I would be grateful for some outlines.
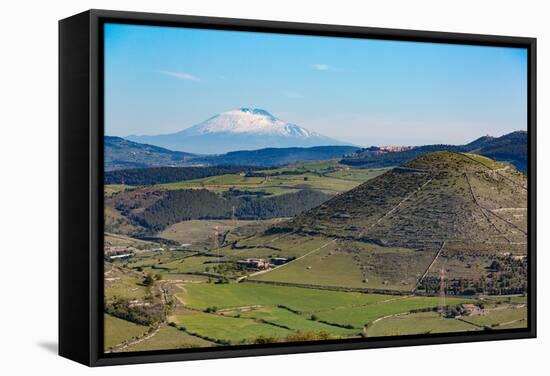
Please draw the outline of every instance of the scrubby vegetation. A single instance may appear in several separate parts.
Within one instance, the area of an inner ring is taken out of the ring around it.
[[[525,207],[526,177],[520,174],[503,177],[499,171],[467,155],[447,152],[437,152],[424,155],[401,167],[396,168],[370,180],[363,184],[320,205],[273,229],[275,231],[298,231],[309,234],[320,234],[324,236],[368,241],[387,246],[401,246],[415,249],[423,247],[437,248],[442,241],[465,240],[481,243],[506,241],[518,243],[525,242],[526,217],[520,217],[511,212],[495,213],[492,209]],[[503,166],[492,162],[496,167]]]
[[[482,294],[493,295],[507,295],[524,294],[527,290],[527,259],[518,259],[511,256],[499,257],[490,255],[479,255],[477,259],[485,260],[485,266],[476,270],[471,265],[469,274],[461,273],[456,273],[453,268],[453,264],[449,262],[450,274],[448,279],[445,284],[445,293],[448,295],[478,295]],[[419,290],[437,294],[440,290],[440,277],[436,275],[428,275],[423,279],[419,285]]]
[[[254,343],[258,344],[262,344],[282,342],[299,342],[316,341],[320,341],[339,338],[339,336],[330,335],[329,333],[321,331],[322,332],[304,331],[298,331],[283,337],[279,338],[275,337],[271,337],[261,336],[255,339]]]
[[[166,315],[166,308],[161,304],[156,304],[145,302],[133,302],[125,298],[118,298],[105,304],[105,312],[111,315],[137,324],[149,326],[164,320]]]

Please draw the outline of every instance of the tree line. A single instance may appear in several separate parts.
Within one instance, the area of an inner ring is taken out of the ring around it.
[[[158,184],[162,184],[181,181],[197,179],[219,175],[241,173],[245,174],[258,167],[240,166],[214,166],[198,167],[161,167],[143,168],[127,169],[112,171],[108,171],[104,173],[104,184],[124,184],[134,186],[140,186]]]

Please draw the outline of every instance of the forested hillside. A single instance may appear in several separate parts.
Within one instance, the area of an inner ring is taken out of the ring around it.
[[[236,216],[240,219],[267,219],[281,217],[291,217],[319,205],[330,198],[330,195],[314,190],[303,190],[282,195],[265,197],[257,196],[229,196],[224,197],[204,189],[189,189],[187,190],[178,190],[162,191],[155,195],[150,194],[140,201],[142,205],[136,206],[136,192],[123,192],[115,196],[107,202],[126,216],[133,222],[151,231],[159,231],[170,225],[181,221],[195,219],[231,219],[234,206]]]
[[[315,147],[303,148],[298,147],[282,148],[268,148],[256,150],[247,150],[231,152],[224,154],[194,158],[194,162],[200,162],[212,165],[242,165],[265,166],[279,166],[299,161],[320,160],[339,158],[346,154],[355,152],[359,148],[352,146],[319,146]]]

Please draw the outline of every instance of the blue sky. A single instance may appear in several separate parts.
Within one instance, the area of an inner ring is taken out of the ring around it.
[[[218,113],[242,107],[254,107],[266,109],[277,117],[334,138],[360,145],[413,145],[437,143],[461,144],[486,134],[498,136],[513,131],[527,128],[527,51],[522,49],[288,35],[129,25],[106,24],[105,29],[105,126],[107,135],[156,134],[176,132],[201,122]]]

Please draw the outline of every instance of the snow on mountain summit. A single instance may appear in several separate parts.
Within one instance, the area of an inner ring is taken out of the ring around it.
[[[334,145],[349,145],[342,142],[277,118],[264,109],[249,107],[244,107],[239,109],[223,112],[195,125],[175,133],[156,135],[144,135],[140,136],[132,135],[125,138],[132,141],[158,146],[172,150],[203,154],[218,154],[241,150],[256,150],[264,148],[279,148],[325,146]]]
[[[212,133],[222,133],[247,134],[273,136],[283,136],[306,138],[320,135],[306,129],[290,123],[285,122],[275,117],[267,111],[262,109],[247,107],[221,113],[203,122],[179,132],[189,136],[202,135]]]
[[[263,109],[243,107],[238,110],[244,113],[250,113],[260,115],[264,115],[270,117],[274,117],[269,112]]]

